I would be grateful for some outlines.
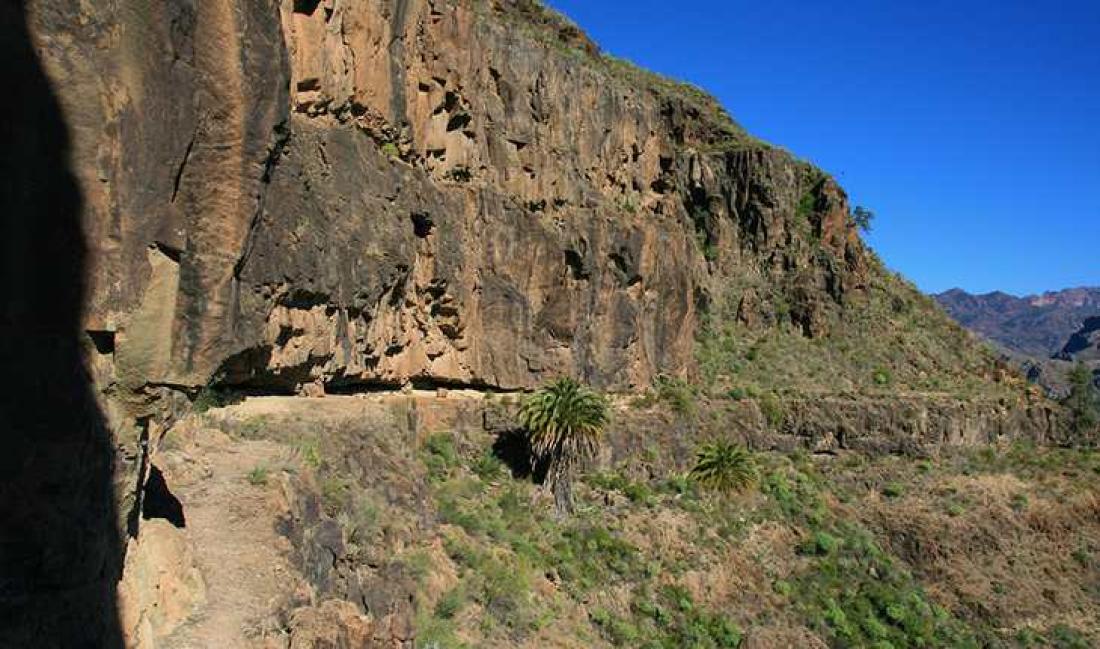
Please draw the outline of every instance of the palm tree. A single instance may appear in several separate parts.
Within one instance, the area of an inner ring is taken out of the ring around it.
[[[747,450],[730,442],[720,441],[703,445],[696,453],[696,463],[688,474],[705,487],[725,493],[742,491],[756,483],[757,471],[754,458]]]
[[[571,482],[577,466],[596,455],[603,430],[609,421],[609,407],[605,397],[569,378],[563,378],[540,389],[524,400],[519,412],[519,420],[528,433],[532,464],[546,463],[546,482],[554,496],[558,513],[572,512]]]

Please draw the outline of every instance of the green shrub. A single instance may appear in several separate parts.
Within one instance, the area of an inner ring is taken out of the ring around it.
[[[696,393],[692,386],[681,378],[661,375],[654,380],[654,387],[657,399],[665,403],[675,412],[687,415],[694,413],[696,406]]]
[[[350,494],[354,483],[349,477],[331,474],[322,478],[320,486],[321,491],[322,504],[327,514],[335,517],[339,512],[347,510],[350,502]]]
[[[1075,629],[1062,624],[1058,624],[1051,630],[1050,635],[1051,644],[1058,649],[1087,649],[1093,646],[1085,636]]]
[[[892,482],[885,485],[882,490],[883,495],[889,498],[897,498],[903,495],[904,491],[904,487],[900,484],[896,482]]]
[[[766,393],[759,399],[759,406],[769,426],[774,429],[779,428],[782,424],[785,417],[782,404],[774,393]]]
[[[493,453],[492,449],[486,449],[476,460],[471,468],[474,473],[483,481],[491,481],[499,479],[503,477],[505,468],[503,462]]]
[[[755,484],[757,480],[757,472],[755,459],[746,449],[728,442],[717,442],[703,445],[696,453],[696,461],[689,474],[695,480],[707,488],[726,493],[742,491]]]
[[[735,648],[741,644],[743,635],[741,629],[734,621],[719,613],[710,612],[695,603],[687,589],[674,585],[668,585],[661,588],[656,595],[650,595],[643,591],[637,594],[631,607],[635,620],[634,627],[640,630],[639,638],[651,640],[647,643],[627,642],[613,636],[609,638],[618,646],[717,648]]]
[[[255,467],[248,473],[247,478],[249,483],[255,486],[261,486],[267,484],[269,476],[269,471],[267,467],[260,465]]]
[[[872,224],[876,216],[874,212],[867,208],[862,206],[855,206],[850,213],[850,222],[864,232],[870,232],[872,228]]]
[[[582,593],[596,586],[602,586],[631,577],[636,577],[644,573],[645,567],[637,548],[613,534],[607,528],[593,524],[584,524],[567,528],[553,544],[554,561],[563,579]]]
[[[302,438],[294,441],[294,452],[299,457],[308,465],[316,469],[321,466],[322,462],[318,439]]]
[[[381,152],[385,155],[391,158],[396,158],[400,156],[400,151],[398,147],[395,143],[391,142],[385,142],[381,147]]]
[[[451,470],[459,465],[459,457],[455,448],[453,436],[449,433],[437,433],[425,439],[425,449],[424,462],[428,469],[429,477],[435,480],[441,479],[447,476]]]
[[[1074,431],[1079,434],[1084,434],[1095,428],[1100,420],[1100,399],[1094,384],[1092,373],[1084,364],[1079,361],[1069,373],[1070,393],[1066,398],[1063,403],[1071,412]]]
[[[801,219],[806,219],[813,213],[816,201],[814,194],[810,191],[806,191],[800,198],[796,211],[796,216]]]
[[[437,602],[434,611],[435,617],[442,619],[452,619],[462,607],[465,600],[465,593],[461,584],[445,592]]]

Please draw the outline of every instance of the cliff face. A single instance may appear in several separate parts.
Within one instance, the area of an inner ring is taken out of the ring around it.
[[[825,174],[744,135],[708,97],[599,56],[578,31],[534,5],[430,1],[290,2],[239,1],[232,3],[100,3],[77,12],[60,12],[44,1],[32,5],[29,19],[74,131],[74,161],[87,202],[84,223],[92,250],[93,282],[85,326],[105,356],[101,370],[122,392],[145,395],[166,386],[193,389],[210,381],[283,392],[321,383],[331,389],[412,381],[522,388],[559,374],[579,375],[602,387],[646,386],[656,373],[690,374],[698,313],[720,278],[754,276],[798,290],[787,318],[809,336],[826,331],[825,313],[861,286],[867,272],[863,249],[848,220],[845,195]],[[760,300],[746,296],[746,319]]]
[[[1042,441],[1059,440],[1058,412],[993,385],[1005,373],[933,305],[883,268],[857,238],[844,192],[823,172],[747,135],[707,95],[604,56],[577,28],[530,0],[207,0],[61,2],[29,0],[3,10],[20,28],[19,65],[44,73],[19,82],[43,97],[19,103],[11,140],[27,160],[8,174],[25,193],[1,193],[10,296],[3,313],[5,355],[23,383],[9,421],[17,432],[4,492],[29,495],[3,518],[26,538],[9,559],[22,573],[0,588],[16,638],[34,638],[62,618],[75,636],[119,618],[126,629],[103,628],[103,638],[154,633],[146,609],[175,620],[190,600],[166,594],[193,581],[188,560],[150,577],[184,532],[171,521],[149,524],[150,497],[172,502],[166,480],[208,500],[208,529],[221,530],[219,500],[205,491],[202,451],[173,468],[164,429],[208,386],[276,393],[314,394],[406,385],[523,389],[564,373],[613,391],[648,387],[659,374],[705,379],[712,397],[707,414],[731,407],[742,427],[717,417],[716,425],[764,448],[898,452],[1030,437]],[[241,475],[276,456],[227,453],[217,484],[239,488]],[[121,616],[110,595],[121,569],[116,550],[127,543]],[[358,462],[362,447],[325,440],[333,456]],[[648,411],[634,415],[661,429],[667,424]],[[990,398],[980,403],[956,400],[963,393]]]
[[[1058,354],[1058,358],[1065,360],[1078,361],[1100,361],[1100,315],[1086,319],[1079,330],[1073,333]]]

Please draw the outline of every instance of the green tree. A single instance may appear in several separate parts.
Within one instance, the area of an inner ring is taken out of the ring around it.
[[[1074,432],[1079,434],[1087,432],[1094,428],[1100,420],[1100,407],[1092,373],[1085,364],[1078,362],[1069,373],[1070,393],[1063,403],[1069,408],[1072,414]]]
[[[865,232],[870,232],[872,228],[872,223],[875,217],[875,213],[866,207],[860,206],[856,206],[851,213],[851,219],[855,225]]]
[[[595,456],[604,430],[609,420],[609,404],[603,396],[569,378],[563,378],[540,389],[525,399],[519,411],[519,420],[528,433],[533,463],[546,463],[546,482],[554,496],[558,513],[572,513],[571,481],[578,466]]]
[[[756,483],[758,474],[754,458],[746,449],[730,442],[720,441],[703,445],[696,453],[696,461],[688,475],[705,487],[724,493],[737,492],[744,490]]]

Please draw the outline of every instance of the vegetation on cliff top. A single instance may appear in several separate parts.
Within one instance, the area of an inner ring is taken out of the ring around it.
[[[631,61],[603,52],[573,21],[537,0],[476,0],[475,5],[516,26],[535,39],[590,67],[603,73],[608,79],[634,89],[643,89],[667,101],[681,102],[687,109],[686,113],[696,124],[692,130],[700,139],[689,144],[709,150],[726,150],[753,147],[771,148],[769,144],[752,136],[734,120],[717,99],[696,85],[662,75],[638,66]]]
[[[903,278],[880,267],[871,276],[862,294],[827,312],[825,334],[808,338],[792,320],[791,292],[747,277],[733,280],[722,286],[706,313],[697,338],[697,358],[702,383],[719,392],[740,388],[751,396],[768,392],[791,393],[854,393],[893,395],[904,393],[948,395],[965,398],[990,397],[1022,398],[1025,383],[956,323],[946,317],[932,299],[924,295]],[[741,297],[751,288],[771,321],[752,327],[744,323],[738,313]]]

